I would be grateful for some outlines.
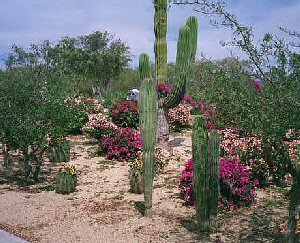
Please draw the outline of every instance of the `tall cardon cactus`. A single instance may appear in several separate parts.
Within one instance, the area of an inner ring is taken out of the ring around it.
[[[186,90],[186,86],[193,69],[193,65],[195,58],[197,46],[197,38],[198,22],[196,17],[190,16],[183,27],[180,28],[177,46],[176,64],[175,71],[175,79],[173,83],[173,87],[172,92],[165,97],[160,96],[158,102],[158,128],[157,132],[158,140],[158,144],[163,147],[168,148],[169,131],[168,114],[168,110],[178,105]],[[154,0],[155,14],[154,21],[155,43],[154,47],[155,55],[155,68],[156,82],[166,84],[168,83],[167,72],[167,43],[166,39],[167,29],[167,18],[168,0]]]
[[[220,135],[215,131],[207,132],[206,124],[204,119],[199,117],[194,120],[192,139],[192,150],[194,165],[194,173],[196,204],[196,216],[200,230],[205,231],[210,230],[215,227],[218,203],[219,191],[219,171],[220,149]]]
[[[155,81],[151,77],[151,71],[150,60],[147,54],[141,54],[139,62],[140,77],[142,81],[140,91],[139,111],[140,123],[140,128],[142,136],[143,150],[142,160],[143,162],[144,189],[145,213],[144,211],[146,217],[151,217],[152,200],[153,184],[154,174],[155,152],[156,135],[157,115],[157,95],[155,87]]]

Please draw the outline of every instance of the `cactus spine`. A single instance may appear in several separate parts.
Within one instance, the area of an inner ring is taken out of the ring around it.
[[[196,216],[200,230],[205,231],[210,230],[215,227],[216,217],[218,204],[219,188],[219,164],[220,154],[219,150],[220,144],[220,139],[219,134],[215,131],[208,133],[204,119],[200,118],[196,118],[194,121],[192,140],[192,149],[194,164],[194,172],[196,204]]]
[[[157,95],[155,87],[155,81],[151,77],[150,61],[147,54],[141,54],[139,61],[140,76],[142,80],[140,92],[139,110],[140,120],[140,127],[142,136],[143,148],[143,154],[142,159],[143,163],[144,191],[145,211],[144,213],[146,217],[151,217],[152,200],[153,184],[154,174],[155,152],[156,133],[157,115]]]

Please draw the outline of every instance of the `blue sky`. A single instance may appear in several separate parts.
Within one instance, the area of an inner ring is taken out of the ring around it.
[[[153,48],[154,39],[153,26],[153,18],[154,12],[152,0],[114,0],[110,1],[102,0],[0,0],[0,59],[9,53],[10,47],[13,43],[25,47],[32,43],[39,43],[44,40],[48,39],[54,42],[64,36],[74,37],[91,33],[95,31],[108,31],[124,41],[130,46],[133,56],[133,66],[136,65],[139,54],[143,52],[148,52],[153,60]],[[300,30],[300,1],[292,0],[227,0],[228,10],[236,15],[240,22],[254,28],[256,36],[262,36],[265,32],[279,33],[278,27],[283,26],[296,30]],[[229,30],[223,29],[216,29],[210,26],[208,19],[198,13],[194,12],[192,7],[172,6],[169,11],[168,51],[168,61],[174,61],[176,56],[176,44],[179,27],[184,24],[187,17],[193,14],[199,18],[198,59],[203,55],[208,58],[217,59],[228,56],[230,51],[219,44],[221,40],[225,41],[230,39],[231,34]]]

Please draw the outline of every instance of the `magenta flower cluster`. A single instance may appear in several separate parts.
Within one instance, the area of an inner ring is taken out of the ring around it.
[[[172,109],[170,109],[168,115],[170,127],[174,129],[175,131],[179,131],[183,128],[191,125],[192,119],[190,112],[190,110],[188,106],[181,104],[176,107]]]
[[[250,174],[246,166],[242,165],[239,160],[237,156],[228,160],[223,158],[220,159],[220,171],[219,175],[220,179],[220,199],[219,206],[229,207],[230,209],[242,206],[249,206],[255,202],[256,192],[255,194],[255,189],[259,184],[259,182],[255,177],[252,183],[250,180]]]
[[[169,84],[161,83],[157,83],[156,88],[157,91],[159,95],[164,96],[165,96],[170,93],[172,92],[172,86]]]
[[[260,92],[262,92],[262,82],[260,81],[254,80],[253,83],[254,90],[255,89]]]
[[[186,202],[183,204],[188,205],[194,205],[195,203],[194,181],[193,164],[193,159],[190,159],[186,161],[184,170],[182,172],[180,180],[179,191],[181,199],[182,199]]]
[[[206,121],[206,123],[208,130],[211,130],[215,128],[215,124],[212,119],[215,115],[216,114],[215,109],[209,107],[205,105],[203,104],[205,103],[200,102],[185,94],[182,96],[182,100],[184,101],[191,106],[192,106],[193,109],[198,110],[200,111],[203,116],[207,118]]]
[[[133,101],[127,100],[120,102],[122,101],[116,100],[112,105],[110,110],[110,114],[113,122],[117,125],[121,127],[124,127],[137,128],[139,124],[138,104],[137,101]]]
[[[255,190],[259,183],[257,179],[251,182],[249,172],[246,167],[240,164],[237,158],[230,159],[220,158],[220,169],[219,176],[220,184],[219,207],[232,209],[243,206],[248,206],[255,202],[256,195]],[[184,205],[195,205],[195,192],[194,185],[193,164],[193,160],[189,159],[186,163],[180,179],[180,183],[179,187],[180,197],[185,201]]]
[[[119,161],[123,161],[128,160],[126,161],[134,160],[139,157],[142,149],[142,140],[140,132],[134,129],[130,128],[119,128],[117,132],[108,136],[105,137],[102,144],[102,152],[106,153],[106,157],[109,159],[115,159]]]

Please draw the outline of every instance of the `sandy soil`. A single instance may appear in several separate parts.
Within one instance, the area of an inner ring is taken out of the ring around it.
[[[281,242],[277,226],[286,219],[287,200],[275,188],[258,192],[258,203],[251,208],[245,208],[234,212],[220,213],[218,221],[219,227],[217,232],[207,235],[197,233],[194,217],[195,211],[194,207],[184,207],[178,196],[178,182],[185,160],[191,156],[191,148],[190,131],[180,134],[175,134],[171,142],[173,150],[172,159],[161,174],[155,179],[153,202],[153,219],[144,218],[140,212],[143,199],[143,195],[131,194],[129,190],[128,172],[129,168],[128,164],[119,162],[109,161],[102,157],[94,156],[96,145],[92,144],[86,137],[82,136],[71,137],[72,153],[72,158],[69,164],[74,164],[81,173],[78,177],[78,184],[76,192],[69,195],[57,195],[54,191],[40,190],[34,187],[24,189],[4,183],[0,187],[0,228],[5,229],[32,242],[133,242],[216,242],[217,237],[223,242]],[[55,175],[58,166],[49,164],[44,167],[49,175]]]

